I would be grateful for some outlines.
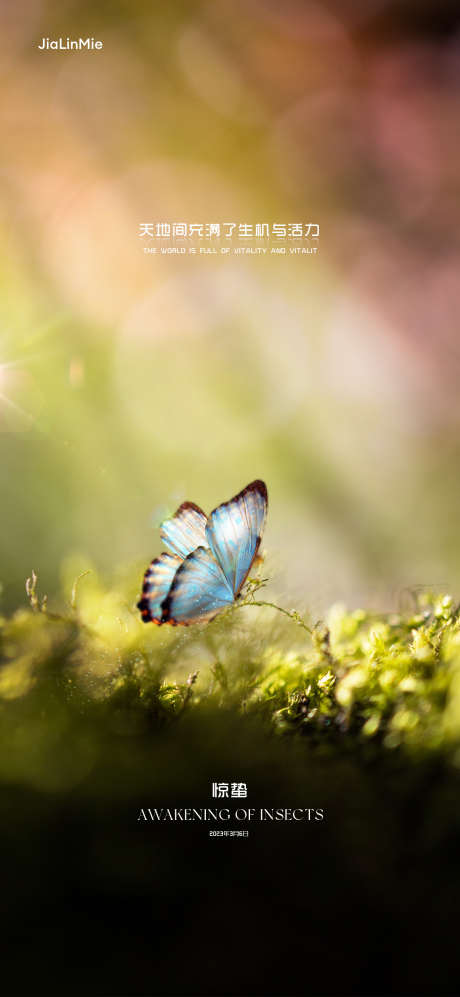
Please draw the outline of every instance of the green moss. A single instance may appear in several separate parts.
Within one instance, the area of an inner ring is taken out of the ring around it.
[[[396,750],[414,758],[440,754],[455,765],[460,764],[460,619],[451,596],[421,593],[413,613],[385,615],[333,606],[323,622],[310,626],[299,614],[258,598],[266,581],[251,580],[240,603],[210,624],[184,628],[156,627],[142,624],[122,581],[116,590],[105,589],[94,575],[73,586],[67,610],[52,611],[37,590],[36,575],[26,582],[29,604],[1,622],[0,719],[0,777],[25,779],[41,787],[66,785],[80,779],[96,753],[104,727],[125,733],[171,727],[189,710],[205,718],[224,710],[256,718],[273,734],[306,738],[313,749],[323,754],[346,751],[382,754]],[[76,746],[70,761],[69,751],[56,752],[57,746],[70,742]]]

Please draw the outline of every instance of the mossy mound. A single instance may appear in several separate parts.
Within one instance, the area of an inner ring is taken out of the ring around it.
[[[0,775],[6,780],[18,778],[44,789],[76,784],[88,774],[97,751],[103,720],[128,735],[176,724],[185,711],[198,712],[205,724],[207,715],[229,710],[261,721],[268,734],[301,735],[321,754],[356,750],[368,756],[398,750],[413,758],[441,755],[453,765],[460,765],[460,614],[451,596],[419,592],[411,612],[386,615],[334,606],[323,621],[312,626],[296,613],[260,599],[261,582],[251,582],[244,598],[231,610],[208,625],[183,628],[145,626],[129,602],[118,591],[104,591],[96,579],[77,604],[77,585],[73,587],[70,604],[64,612],[50,612],[38,593],[35,575],[27,583],[30,606],[1,621],[2,668],[0,674]],[[65,762],[70,727],[74,732],[75,749],[70,772]],[[77,746],[81,744],[82,757],[80,773]]]
[[[107,591],[88,578],[63,611],[47,610],[33,580],[29,584],[30,605],[1,622],[3,668],[0,673],[0,851],[3,857],[2,887],[5,992],[13,994],[144,995],[452,994],[460,970],[457,931],[460,885],[458,851],[460,836],[460,627],[457,608],[450,596],[419,595],[411,612],[386,616],[334,607],[322,623],[311,625],[293,612],[263,606],[258,584],[252,585],[241,605],[207,626],[188,629],[144,626],[133,609],[136,590]],[[212,782],[245,782],[248,799],[229,802],[255,808],[322,808],[323,821],[250,822],[248,838],[211,838],[204,823],[146,823],[137,819],[141,807],[213,807]]]

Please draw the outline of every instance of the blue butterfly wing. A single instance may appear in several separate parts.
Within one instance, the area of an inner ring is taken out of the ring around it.
[[[175,574],[170,590],[163,604],[162,622],[166,623],[187,625],[191,623],[209,621],[223,608],[233,603],[234,599],[232,590],[221,568],[208,548],[199,547],[187,556]]]
[[[211,550],[220,566],[235,597],[238,595],[248,575],[259,548],[265,524],[268,504],[267,488],[263,481],[257,480],[250,484],[231,500],[219,506],[211,513],[206,530],[207,541]]]
[[[141,599],[137,605],[140,610],[144,622],[153,622],[158,624],[162,623],[162,604],[169,591],[175,575],[182,562],[181,557],[164,553],[152,561],[144,576],[143,586]]]
[[[208,546],[205,533],[207,521],[205,513],[193,503],[185,502],[178,509],[172,518],[161,523],[160,534],[164,544],[169,552],[183,559],[199,546]]]

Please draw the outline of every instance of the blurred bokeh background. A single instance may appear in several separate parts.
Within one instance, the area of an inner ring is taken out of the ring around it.
[[[24,0],[0,6],[1,92],[0,464],[2,484],[1,575],[6,609],[24,599],[24,579],[34,567],[51,596],[59,587],[61,566],[73,554],[110,576],[116,565],[147,562],[159,549],[157,524],[186,497],[210,509],[257,476],[267,479],[271,503],[266,545],[276,590],[317,612],[334,599],[394,607],[406,586],[438,584],[460,592],[460,532],[456,526],[460,490],[459,191],[460,38],[458,4],[364,0],[325,3],[265,0],[153,3],[116,0],[108,4]],[[303,257],[160,258],[143,254],[139,223],[155,221],[320,222],[320,254]],[[102,38],[101,52],[38,52],[42,37],[66,36]]]

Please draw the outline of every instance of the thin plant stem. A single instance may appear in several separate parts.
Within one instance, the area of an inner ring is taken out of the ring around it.
[[[311,636],[313,635],[313,631],[300,616],[296,611],[289,611],[271,602],[250,599],[250,600],[242,602],[236,604],[234,608],[242,608],[247,606],[268,607],[276,610],[286,616],[307,632]]]

